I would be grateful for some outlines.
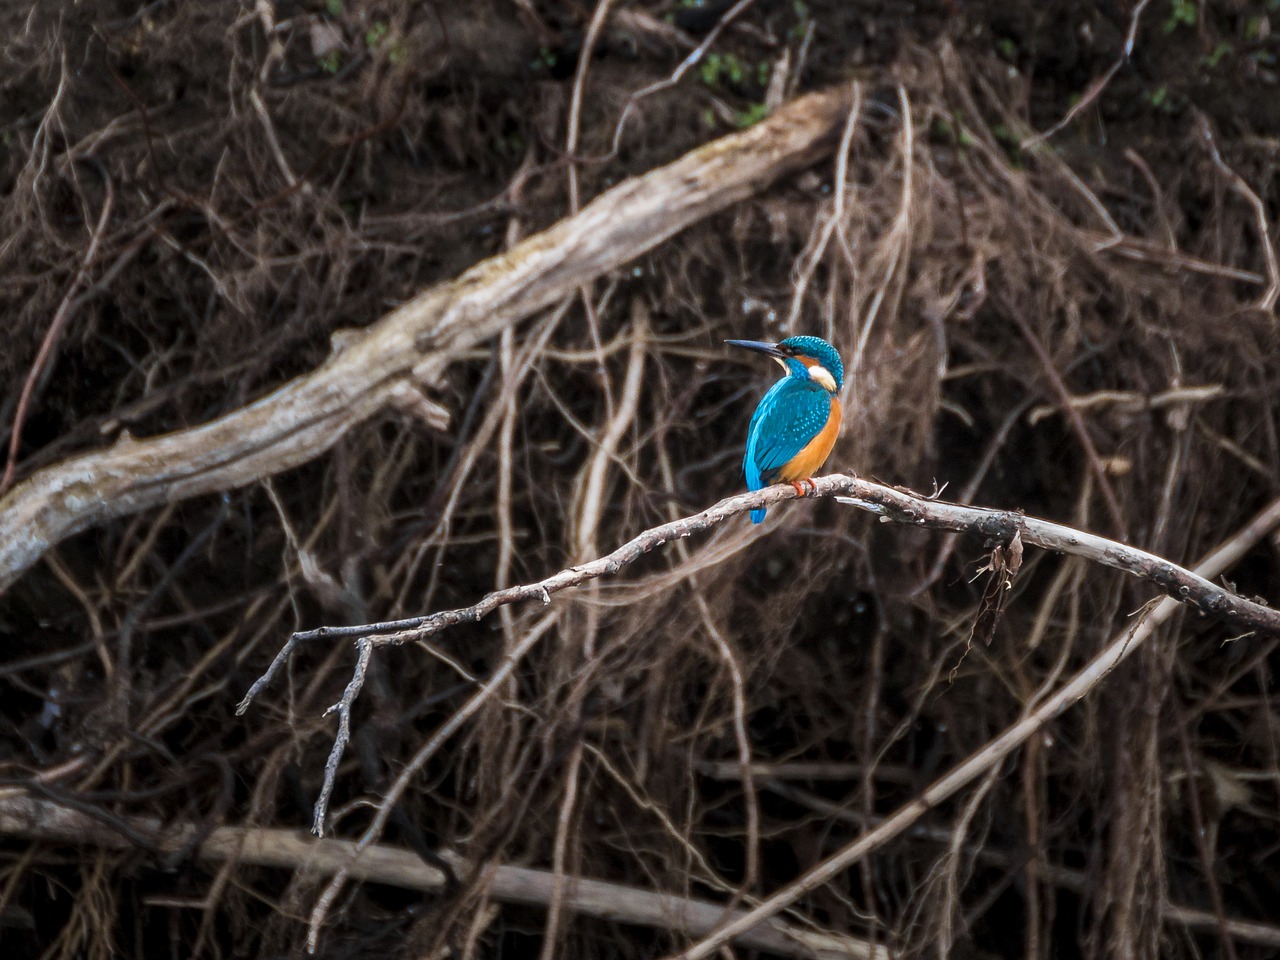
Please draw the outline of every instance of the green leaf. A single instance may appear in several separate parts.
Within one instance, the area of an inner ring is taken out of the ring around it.
[[[767,105],[763,103],[753,103],[746,109],[735,113],[735,126],[742,130],[755,125],[767,117],[769,113]]]
[[[389,27],[387,23],[383,21],[375,21],[366,32],[365,37],[365,43],[367,48],[371,50],[375,48],[386,36],[389,31]]]
[[[1209,55],[1202,58],[1202,63],[1207,67],[1211,69],[1215,68],[1224,57],[1230,54],[1234,51],[1233,45],[1227,41],[1220,41]]]
[[[718,83],[722,68],[722,56],[717,53],[709,53],[702,61],[699,68],[702,82],[708,86],[714,86]]]
[[[1171,33],[1180,26],[1194,26],[1197,20],[1198,9],[1195,0],[1170,0],[1170,13],[1162,25],[1164,33]]]

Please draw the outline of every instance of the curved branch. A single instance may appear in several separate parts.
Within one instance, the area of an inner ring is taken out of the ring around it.
[[[883,520],[954,532],[974,532],[994,544],[1028,543],[1057,552],[1080,556],[1149,581],[1160,587],[1170,598],[1239,628],[1280,636],[1280,611],[1230,592],[1201,575],[1148,552],[1060,524],[1011,512],[950,503],[856,477],[837,474],[811,480],[812,495],[827,497],[879,514]],[[554,594],[620,570],[658,546],[708,530],[731,517],[800,495],[787,483],[725,499],[698,514],[650,528],[604,557],[568,568],[537,582],[493,591],[471,606],[408,619],[342,627],[324,627],[291,635],[263,675],[254,682],[236,709],[241,715],[274,678],[300,643],[318,639],[359,638],[360,657],[340,701],[329,709],[343,719],[327,765],[322,790],[314,813],[314,833],[323,834],[328,802],[349,734],[345,723],[363,686],[372,648],[422,640],[458,623],[476,623],[500,607],[532,598],[549,605]],[[511,669],[537,644],[538,636],[532,635],[507,655],[495,676]],[[477,704],[491,693],[494,678],[473,698]],[[372,827],[361,841],[362,847],[374,842],[379,831]],[[1011,579],[1021,559],[1003,574]],[[340,871],[330,887],[340,884],[344,876]],[[1280,502],[1274,508],[1280,517]]]
[[[808,481],[812,491],[806,496],[827,497],[880,515],[882,520],[939,530],[976,534],[993,543],[1007,544],[1016,539],[1058,553],[1075,555],[1152,582],[1170,597],[1237,628],[1280,636],[1280,610],[1238,595],[1196,573],[1147,551],[1055,522],[1027,516],[1019,512],[951,503],[851,475],[833,474]],[[620,570],[657,547],[711,529],[732,516],[801,496],[789,484],[780,484],[757,491],[732,496],[699,513],[651,528],[601,558],[564,569],[542,580],[491,592],[472,606],[407,619],[341,627],[323,627],[294,634],[263,677],[253,685],[240,706],[241,712],[271,678],[298,643],[319,639],[376,637],[375,645],[397,645],[427,638],[455,624],[477,622],[503,605],[535,599],[549,604],[551,595]]]
[[[694,223],[753,194],[788,172],[803,168],[833,148],[853,99],[853,87],[844,86],[798,99],[755,127],[715,140],[672,163],[613,187],[574,215],[402,305],[366,330],[335,337],[335,351],[323,365],[255,402],[204,425],[139,442],[126,434],[112,448],[85,454],[36,472],[0,499],[0,592],[4,591],[52,545],[91,526],[161,504],[242,486],[301,464],[323,453],[355,425],[395,402],[422,412],[443,430],[448,413],[422,396],[421,387],[436,383],[447,366],[463,352],[578,288],[582,284],[639,256]]]

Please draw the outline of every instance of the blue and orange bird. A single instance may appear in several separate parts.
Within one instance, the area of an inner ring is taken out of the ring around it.
[[[748,488],[753,491],[777,482],[790,482],[802,496],[803,486],[826,461],[835,443],[842,421],[842,410],[838,395],[843,383],[843,364],[835,348],[823,339],[812,336],[793,336],[776,343],[728,339],[727,344],[765,353],[775,358],[784,368],[786,376],[772,386],[761,400],[750,422],[743,468]],[[765,518],[766,509],[751,510],[752,523],[759,523]]]

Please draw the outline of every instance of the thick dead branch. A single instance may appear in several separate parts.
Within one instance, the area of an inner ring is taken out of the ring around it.
[[[189,856],[205,862],[232,862],[326,875],[344,867],[359,879],[429,892],[443,891],[447,885],[445,874],[412,851],[385,846],[368,847],[352,863],[356,844],[339,839],[316,840],[300,832],[266,828],[218,827],[205,834],[195,824],[166,824],[149,817],[97,819],[90,813],[13,791],[0,796],[0,834],[53,842],[123,849],[141,842],[158,854]],[[562,878],[561,907],[572,913],[699,936],[707,934],[727,918],[723,905],[624,885],[583,878]],[[772,919],[735,940],[741,947],[789,957],[856,960],[889,955],[884,950],[855,939],[812,931]],[[552,872],[508,865],[498,865],[485,870],[487,894],[496,901],[543,908],[549,904],[556,881]],[[472,869],[461,857],[449,851],[441,855],[459,875]]]
[[[689,225],[748,196],[789,172],[806,166],[833,147],[854,96],[850,86],[801,98],[760,125],[715,141],[666,166],[618,185],[576,214],[399,307],[362,333],[345,336],[323,366],[249,405],[202,426],[138,442],[126,434],[110,449],[86,454],[34,473],[0,500],[0,592],[6,589],[52,545],[88,527],[161,504],[238,487],[302,464],[327,450],[349,429],[413,390],[434,384],[448,365],[463,351],[666,240]],[[447,411],[433,405],[440,429],[447,424]]]

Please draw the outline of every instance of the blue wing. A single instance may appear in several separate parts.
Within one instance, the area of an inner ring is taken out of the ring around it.
[[[761,401],[751,420],[743,466],[748,489],[756,490],[773,482],[782,468],[793,459],[826,424],[831,408],[829,393],[818,384],[792,377],[787,377],[774,384]],[[762,522],[766,510],[752,510],[751,516],[754,523]]]

